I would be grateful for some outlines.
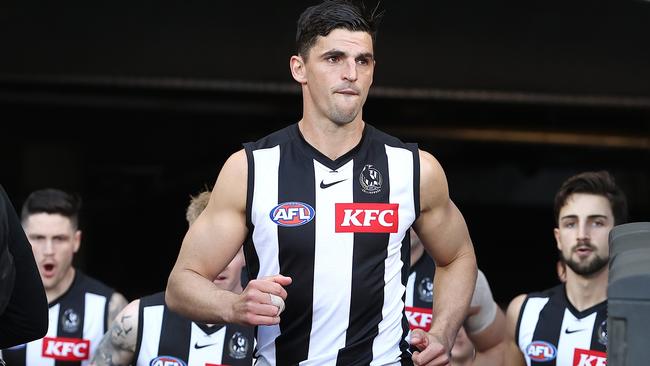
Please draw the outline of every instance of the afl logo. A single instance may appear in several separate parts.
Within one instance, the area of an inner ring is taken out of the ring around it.
[[[308,204],[300,202],[284,202],[273,208],[270,212],[270,217],[272,221],[278,225],[288,227],[301,226],[311,221],[315,215],[315,210]]]
[[[550,361],[556,358],[557,354],[557,350],[555,346],[550,343],[543,341],[534,341],[526,347],[526,353],[531,360],[539,362],[543,362]]]
[[[180,359],[170,356],[159,356],[154,359],[150,362],[150,366],[186,366],[186,363]]]

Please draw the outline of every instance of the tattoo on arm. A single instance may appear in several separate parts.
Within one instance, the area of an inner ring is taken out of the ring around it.
[[[100,342],[91,362],[91,366],[129,366],[134,360],[136,343],[137,339],[136,328],[133,324],[133,318],[129,315],[124,315],[114,322],[110,330],[105,334]]]

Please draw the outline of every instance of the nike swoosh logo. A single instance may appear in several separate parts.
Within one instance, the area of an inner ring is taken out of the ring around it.
[[[336,181],[329,183],[324,183],[324,181],[321,181],[320,186],[321,189],[325,189],[329,187],[344,181],[348,179],[341,179],[343,180]]]
[[[570,330],[567,328],[566,330],[565,328],[565,333],[568,334],[576,333],[577,332],[583,331],[586,329],[582,329]]]
[[[211,346],[215,345],[218,342],[206,344],[200,345],[197,343],[199,342],[195,343],[194,348],[196,349],[200,349]]]

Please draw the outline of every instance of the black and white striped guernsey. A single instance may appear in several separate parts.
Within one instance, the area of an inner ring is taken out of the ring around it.
[[[88,365],[91,357],[107,328],[109,300],[115,291],[102,283],[82,273],[77,269],[71,287],[61,296],[49,305],[49,324],[47,333],[44,338],[2,351],[2,357],[8,365],[15,366],[27,365],[50,366],[57,366]]]
[[[606,366],[607,327],[607,300],[581,312],[577,311],[567,298],[564,283],[543,292],[529,294],[522,305],[520,312],[515,337],[528,365],[549,366]]]
[[[236,325],[217,325],[209,326],[205,324],[193,322],[168,309],[164,304],[164,292],[161,292],[141,298],[139,305],[138,338],[134,357],[137,366],[163,365],[168,366],[204,366],[208,365],[251,366],[254,344],[253,328]]]
[[[435,264],[432,258],[425,252],[411,267],[406,288],[406,315],[411,329],[422,329],[426,331],[430,329],[432,321],[433,291],[433,280],[435,273]]]
[[[287,288],[286,308],[278,326],[260,326],[256,330],[258,365],[376,365],[412,365],[407,341],[408,325],[404,311],[404,298],[410,251],[408,230],[419,213],[419,158],[417,145],[404,143],[366,124],[360,143],[348,153],[333,161],[308,144],[299,131],[298,124],[293,124],[253,143],[244,144],[248,162],[248,182],[247,215],[250,237],[244,248],[250,279],[281,273],[294,280]]]

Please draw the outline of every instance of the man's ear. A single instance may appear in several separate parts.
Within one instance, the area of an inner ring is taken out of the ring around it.
[[[307,80],[306,77],[305,62],[301,56],[294,55],[290,59],[290,67],[293,78],[300,84],[305,84]]]

